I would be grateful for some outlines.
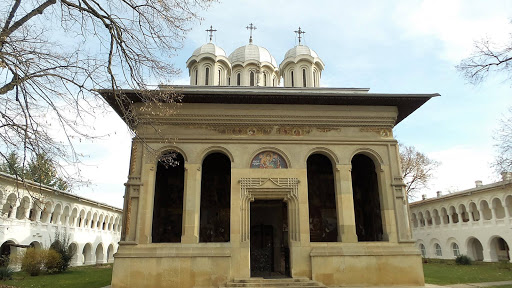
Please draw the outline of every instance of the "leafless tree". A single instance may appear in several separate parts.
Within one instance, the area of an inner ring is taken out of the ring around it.
[[[512,33],[511,31],[508,43],[500,44],[495,43],[490,39],[484,38],[474,43],[474,50],[471,56],[462,60],[456,68],[470,84],[479,84],[486,79],[489,74],[496,72],[505,74],[508,80],[512,80]]]
[[[495,132],[494,138],[495,144],[495,151],[496,155],[492,166],[497,173],[508,172],[512,171],[512,108],[509,108],[509,115],[501,118],[499,128]]]
[[[25,165],[31,156],[44,153],[54,162],[55,167],[79,162],[81,154],[73,148],[74,141],[98,136],[91,132],[94,128],[87,125],[90,119],[107,107],[95,90],[100,89],[112,89],[124,110],[124,121],[134,126],[137,121],[131,112],[131,101],[124,95],[116,92],[120,87],[140,90],[139,97],[148,105],[175,101],[176,97],[172,92],[149,96],[147,83],[166,82],[179,71],[168,61],[182,45],[185,35],[190,29],[190,25],[201,18],[197,14],[209,6],[212,0],[120,0],[116,1],[90,0],[5,0],[0,3],[0,160],[7,161],[10,152],[19,151]]]
[[[412,146],[407,146],[399,143],[399,149],[402,173],[406,187],[406,193],[409,200],[413,200],[417,197],[416,193],[423,189],[428,187],[428,182],[433,178],[433,173],[440,163],[428,157],[424,154],[418,151]]]

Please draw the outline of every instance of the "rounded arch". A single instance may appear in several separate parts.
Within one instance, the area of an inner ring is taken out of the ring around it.
[[[287,165],[287,168],[292,168],[292,164],[287,154],[283,151],[282,150],[275,147],[269,146],[265,146],[267,147],[262,147],[256,150],[252,153],[249,161],[251,161],[260,153],[266,151],[274,152],[280,155],[285,161]],[[251,165],[251,163],[249,163],[249,168]]]
[[[338,158],[335,152],[328,148],[324,147],[317,147],[310,149],[306,154],[306,156],[304,160],[304,164],[305,162],[306,164],[308,157],[314,154],[322,154],[328,157],[334,165],[338,165],[340,163]]]
[[[448,214],[448,212],[446,208],[447,207],[442,207],[441,210],[441,216],[442,224],[446,224],[445,225],[450,223],[450,218]]]
[[[418,220],[416,214],[417,213],[412,213],[411,216],[411,220],[413,228],[417,228],[418,226]]]
[[[480,219],[480,212],[479,212],[476,204],[474,203],[476,202],[471,201],[468,206],[469,208],[469,212],[470,216],[473,221],[479,221]]]
[[[438,226],[439,225],[441,224],[441,218],[439,212],[437,208],[436,208],[432,210],[432,214],[434,225]]]
[[[85,218],[86,214],[85,209],[82,208],[80,211],[79,215],[78,216],[77,225],[75,226],[80,227],[85,227]]]
[[[365,148],[360,148],[355,150],[352,154],[350,158],[351,159],[353,159],[356,155],[361,154],[366,156],[373,160],[373,161],[376,165],[375,164],[376,168],[380,168],[384,163],[383,159],[380,154],[376,151],[370,148]],[[378,163],[378,167],[377,166]]]
[[[105,263],[104,254],[104,248],[102,243],[99,243],[96,248],[95,255],[96,260],[96,264],[100,264]]]
[[[482,244],[478,238],[474,237],[470,237],[466,240],[467,254],[471,259],[472,259],[476,261],[483,261],[484,259],[483,252],[483,248]]]
[[[78,254],[78,246],[77,242],[73,242],[69,244],[68,249],[68,250],[72,256],[72,258],[70,264],[71,266],[75,266],[81,264],[79,263]]]
[[[99,223],[98,220],[98,213],[95,211],[92,218],[91,228],[97,228]]]
[[[504,200],[505,205],[505,209],[507,209],[509,217],[512,217],[512,195],[507,195]]]
[[[500,236],[499,235],[495,235],[490,237],[489,241],[487,246],[489,247],[491,262],[506,261],[510,261],[510,257],[509,246],[507,242]]]
[[[427,250],[425,245],[422,241],[418,241],[417,244],[418,244],[418,248],[420,251],[422,257],[425,258],[427,257]]]
[[[230,160],[230,162],[234,163],[234,158],[232,154],[227,148],[220,146],[212,146],[207,148],[201,153],[201,157],[200,158],[202,163],[207,156],[213,153],[221,153],[227,156]]]
[[[41,243],[37,241],[33,241],[28,245],[32,248],[37,249],[41,249],[42,247]]]
[[[82,264],[85,265],[94,264],[94,262],[92,258],[92,244],[90,243],[86,243],[83,248],[82,253],[83,258]]]
[[[17,241],[13,239],[9,239],[4,242],[0,247],[0,267],[4,267],[9,266],[11,258],[15,259],[18,253],[18,249],[15,245],[19,243]]]
[[[114,261],[114,256],[113,258],[114,250],[114,246],[112,242],[108,247],[107,250],[107,257],[106,262],[109,263],[113,263]]]
[[[31,201],[29,196],[23,196],[20,201],[20,203],[16,211],[16,218],[20,220],[23,220],[28,215],[27,212],[30,209]]]
[[[7,197],[2,209],[2,214],[6,216],[8,218],[12,217],[12,215],[15,211],[14,210],[16,205],[17,195],[14,193],[10,193]]]
[[[496,219],[501,219],[505,218],[505,209],[500,198],[496,197],[494,197],[491,201],[492,208],[494,209],[495,213]]]
[[[157,150],[154,155],[155,155],[154,160],[153,159],[154,164],[158,164],[160,157],[168,153],[172,153],[175,152],[181,154],[185,162],[188,162],[188,157],[187,155],[182,148],[178,147],[174,145],[167,145]]]
[[[492,218],[492,212],[487,201],[488,200],[482,199],[479,204],[482,218],[485,220],[491,220]]]
[[[60,223],[63,225],[67,225],[68,220],[70,216],[70,205],[66,204],[65,206],[64,204],[64,208],[60,218]]]

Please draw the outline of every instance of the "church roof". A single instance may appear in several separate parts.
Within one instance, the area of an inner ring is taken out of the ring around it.
[[[250,43],[244,46],[238,48],[231,53],[228,58],[233,65],[237,63],[243,64],[247,62],[254,61],[263,64],[264,62],[269,63],[275,67],[277,67],[277,63],[275,59],[266,48]]]
[[[295,58],[296,57],[300,55],[306,55],[310,56],[314,58],[318,58],[318,56],[316,52],[308,47],[309,46],[302,45],[298,45],[288,50],[288,51],[285,55],[284,59],[291,57]]]
[[[208,53],[212,54],[216,56],[226,56],[226,55],[225,51],[221,48],[210,42],[203,45],[195,50],[194,51],[192,54],[192,56],[198,56],[201,54]]]
[[[296,88],[274,87],[253,87],[233,86],[229,87],[215,86],[163,86],[154,93],[160,93],[164,90],[170,90],[179,94],[183,95],[182,103],[211,103],[234,104],[268,104],[323,105],[393,106],[398,108],[398,115],[395,125],[397,124],[433,97],[440,96],[438,93],[428,94],[400,94],[368,93],[369,89],[363,88]],[[117,113],[123,119],[122,110],[111,89],[97,90],[102,96]],[[126,94],[133,103],[141,102],[141,97],[137,96],[140,91],[128,89],[126,90],[119,90],[116,92]]]

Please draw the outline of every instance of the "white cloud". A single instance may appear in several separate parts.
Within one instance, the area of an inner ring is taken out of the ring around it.
[[[434,152],[428,154],[429,157],[442,163],[435,172],[435,175],[430,184],[428,189],[419,194],[427,194],[428,197],[434,197],[437,191],[441,191],[445,194],[471,188],[475,186],[475,180],[481,180],[485,184],[493,183],[498,180],[490,167],[493,157],[493,153],[490,147],[487,148],[466,146],[456,146],[448,149]]]
[[[470,6],[467,1],[423,0],[420,5],[414,5],[411,3],[404,3],[398,6],[395,12],[395,20],[405,31],[402,37],[409,37],[421,39],[427,36],[431,36],[443,43],[443,50],[440,57],[453,62],[458,62],[462,58],[467,56],[471,53],[474,41],[484,37],[488,37],[499,43],[504,43],[508,37],[511,29],[509,12],[512,8],[512,3],[509,1],[472,1]]]

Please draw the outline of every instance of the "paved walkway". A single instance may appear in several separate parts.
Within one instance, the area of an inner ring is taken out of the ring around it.
[[[425,284],[425,286],[423,287],[430,288],[473,288],[488,287],[499,286],[508,285],[512,285],[512,281],[500,281],[498,282],[494,282],[474,283],[458,284],[454,284],[443,286],[431,284]],[[109,286],[101,287],[104,288],[111,288],[110,284]],[[387,288],[385,287],[379,286],[378,288]],[[351,288],[349,287],[341,287],[344,288]],[[401,288],[407,288],[402,286]],[[416,288],[420,288],[418,287],[413,287]],[[362,287],[357,287],[360,288]]]

